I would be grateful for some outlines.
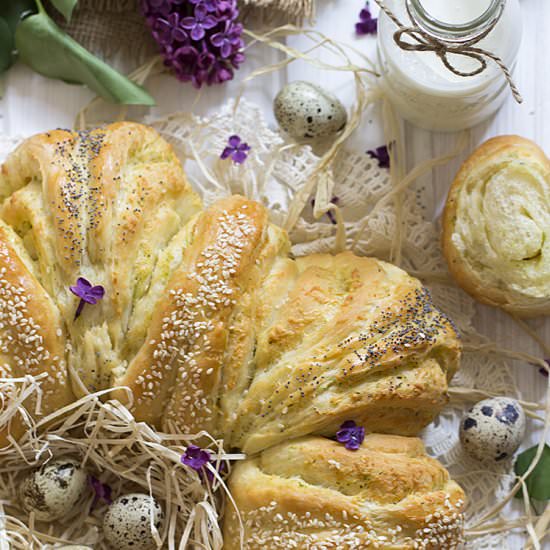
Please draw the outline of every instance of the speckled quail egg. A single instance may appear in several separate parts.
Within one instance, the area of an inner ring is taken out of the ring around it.
[[[295,139],[312,139],[328,137],[335,134],[343,129],[347,122],[347,114],[345,108],[335,95],[312,83],[301,81],[296,81],[287,85],[279,92],[274,101],[274,114],[281,128]]]
[[[36,519],[43,521],[50,521],[62,518],[73,511],[78,502],[87,490],[87,475],[76,458],[64,457],[46,463],[38,469],[33,471],[24,478],[19,488],[19,497],[23,508],[28,512],[34,512]]]
[[[115,550],[152,550],[157,548],[150,525],[151,509],[153,513],[153,523],[160,532],[163,519],[163,512],[158,502],[147,494],[131,493],[119,497],[110,505],[103,519],[103,532],[106,542]]]
[[[460,430],[460,438],[464,449],[469,455],[482,462],[493,461],[501,461],[511,457],[519,447],[525,434],[525,414],[520,404],[514,399],[503,397],[498,397],[481,401],[472,407],[464,416]]]
[[[66,545],[68,546],[63,546],[56,549],[57,550],[91,550],[93,549],[89,546],[77,545]]]

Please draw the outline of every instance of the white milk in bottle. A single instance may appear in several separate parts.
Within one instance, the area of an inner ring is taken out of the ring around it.
[[[483,121],[496,112],[510,92],[507,82],[500,68],[492,60],[487,60],[488,68],[479,74],[465,77],[456,74],[448,69],[434,52],[405,51],[396,44],[393,36],[398,27],[381,11],[379,22],[378,39],[379,61],[386,91],[394,106],[403,117],[418,126],[435,130],[453,131],[470,127]],[[491,32],[474,45],[499,56],[509,69],[513,68],[521,41],[521,16],[518,0],[387,0],[387,5],[407,27],[411,23],[406,7],[407,1],[418,26],[428,30],[430,34],[458,45],[473,38],[498,20]],[[465,55],[449,54],[448,60],[459,71],[467,73],[475,71],[479,66],[479,62]],[[402,40],[413,43],[412,39],[405,35]]]

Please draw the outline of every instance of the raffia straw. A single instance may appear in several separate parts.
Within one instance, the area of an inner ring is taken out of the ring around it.
[[[262,35],[246,30],[245,34],[254,40],[248,47],[261,43],[285,54],[285,58],[280,62],[255,70],[245,78],[235,105],[236,110],[247,83],[256,78],[282,69],[297,60],[305,61],[311,65],[325,70],[350,72],[354,75],[356,91],[356,102],[350,114],[346,127],[321,158],[302,188],[296,192],[289,205],[288,214],[283,226],[288,232],[294,228],[311,195],[315,192],[314,217],[318,219],[330,211],[334,213],[336,221],[335,251],[344,250],[346,241],[345,224],[338,207],[330,202],[335,183],[331,168],[335,158],[342,149],[344,143],[359,125],[362,115],[368,106],[382,96],[379,89],[369,89],[368,83],[364,80],[364,76],[378,76],[371,61],[354,48],[341,45],[317,31],[299,28],[292,25],[286,25],[269,31]],[[280,42],[281,38],[300,34],[312,42],[312,46],[304,52],[298,50]],[[327,49],[341,58],[343,64],[337,65],[321,61],[309,55],[318,49]],[[350,55],[351,51],[365,61],[366,67],[361,67],[351,61]]]
[[[548,358],[550,358],[550,347],[524,320],[513,314],[508,315],[538,344]]]
[[[538,519],[535,526],[535,534],[539,542],[543,542],[546,536],[550,535],[549,527],[550,525],[550,504],[547,504],[544,512]],[[535,548],[532,538],[525,546],[524,550],[530,550]]]
[[[212,488],[204,484],[195,471],[181,464],[180,458],[189,442],[205,437],[211,442],[208,446],[218,463],[223,461],[230,472],[232,461],[244,458],[242,454],[225,453],[222,443],[205,432],[189,435],[174,435],[156,431],[144,423],[136,422],[129,411],[117,401],[101,402],[108,390],[87,395],[35,423],[30,415],[33,426],[18,443],[0,450],[0,535],[13,548],[30,548],[43,549],[48,544],[96,544],[103,509],[99,508],[88,515],[91,494],[86,498],[65,524],[48,525],[36,523],[31,515],[27,524],[20,520],[27,516],[20,508],[15,496],[18,482],[27,471],[52,456],[77,455],[90,473],[101,472],[102,481],[112,486],[115,495],[136,490],[149,493],[162,503],[166,513],[165,525],[158,534],[158,541],[167,544],[169,548],[184,548],[188,545],[220,550],[222,538],[220,520],[222,509],[220,494],[229,492],[224,480],[216,471]],[[41,382],[35,380],[31,386],[36,390]],[[19,414],[21,410],[12,410],[12,414]],[[42,431],[43,426],[48,426],[47,433]],[[1,392],[6,383],[0,383]],[[228,496],[228,502],[233,503],[232,497]]]
[[[400,198],[412,183],[438,166],[444,165],[458,156],[462,150],[466,147],[468,140],[468,132],[461,132],[454,149],[447,154],[437,158],[428,160],[416,166],[404,177],[399,177],[403,170],[399,169],[392,173],[392,177],[397,178],[394,188],[377,202],[369,214],[370,218],[383,207],[393,202],[399,205]],[[392,149],[403,150],[400,145],[399,131],[395,127],[394,109],[387,103],[384,111],[387,118],[386,126],[390,129],[387,135],[387,143],[397,142],[396,146],[389,149],[392,156]],[[352,244],[352,249],[356,248],[361,237],[368,225],[368,219],[366,219],[359,228]],[[402,231],[398,230],[397,244],[391,245],[395,247],[394,258],[401,258],[401,249],[403,238]],[[397,159],[397,155],[393,154],[393,162],[402,165],[404,153],[399,154],[401,160]]]

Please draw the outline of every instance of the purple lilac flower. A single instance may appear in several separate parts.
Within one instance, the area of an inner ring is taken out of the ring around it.
[[[548,370],[543,367],[540,367],[539,371],[543,376],[548,377],[549,375],[549,374]],[[546,362],[549,367],[550,367],[550,359],[545,359],[544,361]]]
[[[363,442],[365,435],[365,427],[357,426],[354,420],[344,421],[336,435],[336,440],[340,443],[344,443],[347,450],[358,450]]]
[[[142,11],[164,58],[165,65],[173,70],[179,81],[188,81],[198,88],[205,84],[209,85],[222,83],[233,78],[235,69],[238,69],[245,59],[244,53],[243,28],[237,21],[239,14],[237,7],[237,0],[141,0]]]
[[[181,458],[181,462],[186,465],[197,471],[201,471],[203,467],[204,467],[210,462],[211,456],[209,451],[201,449],[200,447],[193,445],[189,445],[186,450],[184,454]]]
[[[75,295],[80,298],[80,301],[76,311],[74,319],[76,320],[80,315],[86,303],[94,305],[103,298],[105,292],[103,286],[99,285],[94,286],[86,279],[80,276],[77,280],[76,285],[69,287],[71,292]]]
[[[191,31],[190,34],[192,40],[197,41],[201,40],[206,35],[206,31],[211,29],[217,25],[217,20],[214,16],[209,14],[207,9],[202,3],[197,5],[196,4],[194,16],[187,17],[183,18],[182,23],[183,28]]]
[[[376,34],[378,25],[378,18],[373,18],[370,9],[369,2],[367,2],[365,7],[360,11],[359,16],[360,21],[355,24],[356,34],[361,35]]]
[[[244,45],[241,37],[243,28],[242,25],[238,24],[231,25],[230,23],[226,23],[226,29],[222,32],[217,33],[211,36],[210,40],[213,45],[219,48],[222,58],[228,58],[236,47],[241,50]]]
[[[378,147],[374,150],[367,151],[368,155],[372,158],[377,160],[380,168],[390,168],[390,159],[388,147],[385,145],[382,146]]]
[[[108,504],[112,504],[111,493],[112,495],[112,490],[110,486],[101,482],[99,479],[93,476],[88,476],[88,482],[94,492],[94,497],[92,502],[91,509],[95,508],[95,506],[103,500]]]
[[[217,8],[217,0],[189,0],[190,3],[196,5],[200,5],[204,6],[209,13],[215,12]],[[179,0],[180,5],[185,0]]]
[[[248,151],[252,148],[246,143],[242,142],[241,138],[237,135],[231,135],[228,140],[228,144],[225,148],[220,156],[221,159],[231,158],[235,164],[242,164],[246,160]]]

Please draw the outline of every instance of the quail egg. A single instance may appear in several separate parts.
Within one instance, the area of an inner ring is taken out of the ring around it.
[[[460,430],[460,437],[464,450],[470,455],[481,462],[492,461],[501,461],[511,457],[519,447],[525,434],[525,414],[520,404],[514,399],[503,397],[485,399],[473,406],[464,416]]]
[[[279,92],[274,101],[274,114],[281,128],[295,139],[312,139],[328,137],[335,134],[343,129],[347,122],[347,113],[339,99],[331,93],[312,83],[303,81],[296,81],[287,85]]]
[[[93,549],[89,546],[77,545],[65,545],[67,546],[60,547],[55,550],[91,550]]]
[[[19,489],[19,495],[22,506],[27,512],[34,512],[36,519],[43,521],[50,521],[62,518],[73,510],[87,489],[87,475],[77,460],[69,457],[63,457],[46,463],[38,469],[33,471],[24,478]]]
[[[119,497],[110,505],[103,519],[103,532],[105,540],[114,550],[153,550],[157,548],[152,532],[150,523],[151,511],[153,515],[153,523],[160,532],[163,519],[163,512],[158,502],[147,494],[131,493]]]

